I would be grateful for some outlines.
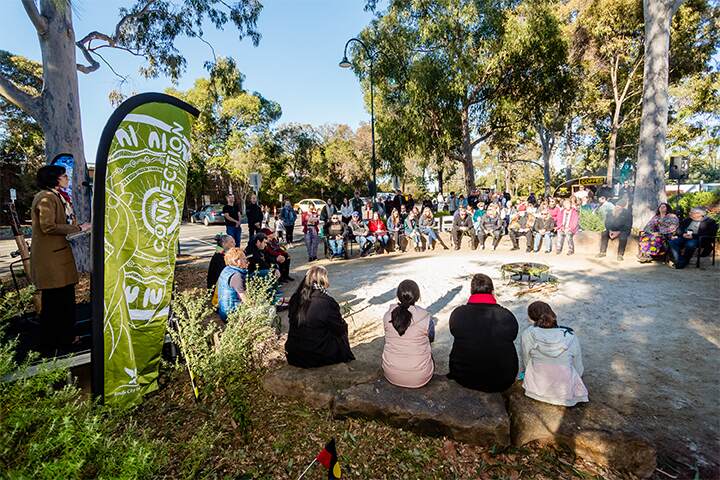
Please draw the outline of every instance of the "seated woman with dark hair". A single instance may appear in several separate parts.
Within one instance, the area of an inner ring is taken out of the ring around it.
[[[349,345],[347,324],[342,317],[338,303],[327,292],[329,282],[326,269],[321,266],[312,266],[289,301],[289,330],[285,348],[288,364],[303,368],[312,368],[355,360]]]
[[[644,263],[652,261],[654,258],[663,257],[668,250],[669,242],[670,238],[676,233],[680,223],[679,218],[673,213],[672,209],[668,203],[661,203],[657,209],[656,213],[640,233],[639,242],[638,262]]]
[[[528,397],[547,403],[564,406],[573,406],[580,402],[588,402],[588,392],[582,380],[583,368],[580,344],[573,330],[568,327],[558,326],[556,314],[546,302],[537,301],[530,304],[528,308],[528,316],[532,325],[525,330],[521,337],[521,360],[525,367],[523,386]]]
[[[382,358],[382,366],[385,377],[389,382],[400,387],[413,388],[419,388],[428,383],[432,377],[434,370],[434,363],[432,357],[430,344],[434,337],[434,322],[429,312],[415,305],[420,297],[420,291],[418,286],[413,280],[404,280],[398,285],[397,292],[398,304],[392,305],[384,316],[385,343]]]

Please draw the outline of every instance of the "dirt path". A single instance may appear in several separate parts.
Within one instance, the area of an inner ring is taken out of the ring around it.
[[[717,266],[700,269],[672,270],[662,265],[640,265],[629,257],[620,264],[611,256],[601,260],[581,255],[572,256],[479,251],[475,252],[464,249],[459,252],[443,251],[421,254],[394,254],[340,262],[319,261],[330,271],[331,291],[341,303],[345,301],[357,312],[350,321],[354,344],[366,343],[382,334],[381,317],[394,300],[395,288],[402,279],[412,278],[421,286],[421,305],[429,309],[439,320],[436,341],[433,348],[438,373],[447,373],[447,359],[452,340],[446,325],[452,308],[467,302],[470,276],[475,273],[486,273],[494,279],[499,302],[516,314],[521,331],[527,326],[526,307],[531,301],[541,299],[550,303],[558,314],[559,323],[574,328],[582,344],[585,368],[584,380],[588,387],[591,401],[603,401],[621,412],[631,424],[644,433],[658,447],[658,463],[685,478],[699,469],[702,478],[717,478],[720,474],[720,418],[717,411],[720,394],[720,327],[718,321],[718,300],[720,296],[720,270]],[[501,280],[499,265],[511,261],[537,261],[547,263],[560,282],[558,291],[550,294],[515,296],[516,290]],[[301,278],[308,265],[299,264],[293,267],[295,277]],[[295,249],[295,259],[303,257],[304,250]]]

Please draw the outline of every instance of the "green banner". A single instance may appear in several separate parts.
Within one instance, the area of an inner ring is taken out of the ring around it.
[[[160,358],[166,330],[172,291],[177,244],[185,196],[188,164],[190,157],[190,138],[194,112],[181,102],[165,103],[161,100],[139,104],[123,115],[113,132],[107,153],[104,187],[104,221],[101,265],[95,265],[102,270],[102,338],[103,346],[102,395],[107,403],[127,405],[141,401],[143,395],[156,390]],[[146,94],[150,100],[166,97],[160,94]]]

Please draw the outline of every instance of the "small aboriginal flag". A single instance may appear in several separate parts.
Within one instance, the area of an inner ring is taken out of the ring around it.
[[[335,439],[333,438],[328,442],[323,450],[317,455],[316,460],[328,469],[328,479],[330,480],[341,479],[341,469],[338,461],[335,443]]]

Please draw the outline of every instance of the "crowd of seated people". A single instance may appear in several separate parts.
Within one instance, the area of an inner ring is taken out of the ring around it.
[[[514,344],[519,332],[518,321],[512,312],[497,303],[491,278],[483,274],[475,274],[471,281],[469,302],[456,308],[450,315],[449,329],[454,341],[449,356],[449,378],[466,388],[487,392],[503,392],[521,379],[527,396],[539,401],[562,406],[571,406],[588,401],[588,392],[582,380],[583,367],[580,343],[572,327],[558,325],[556,313],[545,302],[534,302],[528,306],[528,326],[521,335],[519,356]],[[288,336],[285,345],[286,359],[290,365],[305,368],[315,368],[354,360],[348,337],[348,326],[343,318],[338,304],[328,291],[330,284],[326,270],[320,266],[312,266],[290,300]],[[390,305],[383,319],[385,341],[380,361],[385,379],[391,384],[405,388],[422,388],[432,380],[435,370],[435,362],[432,351],[436,321],[428,311],[417,304],[421,298],[419,285],[411,279],[401,281],[396,290],[397,301]]]

